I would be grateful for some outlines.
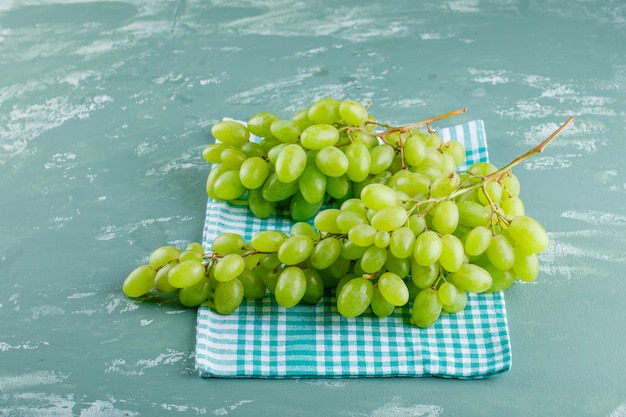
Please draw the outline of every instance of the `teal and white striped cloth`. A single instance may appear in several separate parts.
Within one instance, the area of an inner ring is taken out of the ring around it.
[[[197,310],[196,367],[202,377],[297,378],[378,377],[404,376],[409,377],[433,376],[468,379],[489,377],[509,370],[511,365],[511,352],[503,293],[471,295],[465,310],[454,315],[443,314],[434,326],[422,330],[410,324],[410,307],[397,308],[396,313],[384,319],[369,315],[349,319],[341,317],[337,312],[332,294],[327,296],[316,306],[301,305],[288,309],[278,306],[270,295],[258,301],[245,301],[236,313],[228,316],[219,315],[204,305]],[[214,237],[223,232],[236,232],[249,239],[253,233],[270,228],[288,232],[292,223],[284,213],[265,219],[254,218],[245,206],[237,206],[208,200],[203,242],[208,249]],[[445,140],[458,140],[464,143],[467,151],[466,166],[488,159],[483,121],[477,120],[460,125],[438,130]]]

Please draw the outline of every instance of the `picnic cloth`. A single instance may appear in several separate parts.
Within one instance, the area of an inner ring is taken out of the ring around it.
[[[410,324],[411,313],[408,305],[397,309],[390,317],[380,318],[368,314],[350,319],[340,316],[335,307],[334,294],[326,295],[316,306],[298,305],[288,310],[278,305],[270,295],[255,301],[245,301],[234,314],[223,316],[204,305],[198,308],[195,359],[200,377],[293,378],[388,377],[396,376],[411,377],[434,376],[448,378],[473,379],[489,377],[508,371],[511,365],[511,352],[504,297],[499,293],[470,294],[466,308],[461,312],[451,315],[444,313],[432,327],[421,329]],[[218,234],[229,232],[239,233],[248,240],[257,231],[271,229],[287,232],[292,224],[287,213],[278,213],[266,219],[255,218],[246,207],[208,199],[202,242],[207,249]],[[484,123],[479,119],[437,131],[445,140],[458,140],[465,145],[467,156],[464,169],[477,162],[488,160]]]

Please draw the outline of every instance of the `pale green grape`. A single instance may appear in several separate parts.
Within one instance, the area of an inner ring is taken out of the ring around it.
[[[523,281],[530,282],[535,280],[539,273],[539,261],[537,253],[527,253],[520,247],[515,247],[514,251],[515,261],[514,259],[513,270],[515,276]]]
[[[314,244],[311,238],[305,235],[297,235],[295,236],[291,236],[282,243],[277,253],[281,262],[286,265],[296,265],[308,259],[312,252],[314,247]]]
[[[323,203],[323,201],[311,204],[305,200],[300,191],[297,191],[291,198],[289,208],[290,206],[290,215],[292,220],[297,221],[307,221],[315,216],[319,211]]]
[[[343,317],[350,318],[356,317],[364,313],[369,306],[374,293],[374,287],[371,281],[361,277],[357,277],[351,279],[343,285],[337,296],[337,307],[338,311]]]
[[[247,122],[247,126],[250,132],[255,135],[261,137],[272,137],[271,128],[274,121],[279,120],[278,116],[268,112],[261,112],[250,117]]]
[[[141,265],[134,269],[125,279],[122,286],[122,290],[126,296],[133,298],[139,297],[148,293],[153,287],[157,271],[153,265]]]
[[[327,177],[314,165],[307,165],[298,179],[298,184],[299,190],[306,201],[313,204],[322,201],[324,198],[326,187]]]
[[[340,103],[339,108],[339,113],[344,122],[349,125],[356,126],[360,126],[364,124],[368,117],[368,112],[366,108],[360,103],[352,100],[345,100]]]
[[[302,298],[302,302],[309,304],[315,304],[319,302],[322,298],[324,294],[325,287],[323,279],[319,272],[314,269],[305,269],[303,271],[306,278],[306,289],[304,294]]]
[[[454,305],[457,297],[458,293],[456,286],[448,282],[444,282],[439,286],[438,291],[439,298],[443,305],[447,305],[449,306]]]
[[[211,130],[212,135],[218,140],[223,143],[232,146],[240,146],[249,141],[250,133],[245,125],[235,121],[226,120],[215,123],[212,127]]]
[[[337,225],[341,231],[341,232],[345,234],[349,232],[351,228],[357,225],[362,224],[367,224],[368,220],[366,216],[358,212],[351,211],[347,211],[342,208],[340,214],[337,216],[336,221]]]
[[[413,214],[411,215],[410,215],[407,221],[407,227],[408,227],[413,231],[416,236],[422,233],[424,230],[426,226],[426,221],[424,217],[418,214]]]
[[[467,292],[457,288],[457,292],[454,303],[451,305],[442,304],[442,309],[447,313],[451,314],[455,314],[459,312],[464,310],[467,304],[468,299]]]
[[[501,207],[506,217],[511,220],[516,217],[525,215],[525,207],[523,201],[518,197],[513,196],[505,198],[501,201]]]
[[[374,236],[374,245],[378,247],[379,248],[388,248],[390,241],[390,233],[386,231],[377,231],[375,235]]]
[[[384,272],[378,279],[378,283],[377,285],[380,292],[387,301],[396,306],[404,306],[409,300],[409,292],[404,280],[394,273],[390,272]]]
[[[442,268],[449,272],[455,272],[459,270],[465,261],[465,253],[463,244],[460,239],[453,235],[449,234],[441,235],[441,241],[442,247],[439,261]]]
[[[300,144],[307,149],[316,150],[320,150],[328,146],[332,146],[336,145],[339,139],[339,132],[335,127],[329,124],[314,124],[303,130],[300,136]]]
[[[314,225],[320,232],[341,234],[342,232],[340,228],[338,227],[336,219],[341,212],[339,209],[331,209],[333,208],[320,211],[314,218]]]
[[[204,254],[204,248],[202,244],[198,242],[190,242],[185,248],[186,252],[188,250],[192,250],[202,254],[203,256]]]
[[[173,246],[163,246],[154,250],[149,257],[148,264],[152,266],[156,269],[160,268],[164,266],[174,260],[178,259],[182,251],[178,248]]]
[[[416,237],[416,236],[412,229],[408,227],[400,227],[392,232],[390,236],[389,249],[392,254],[396,257],[402,259],[410,257],[413,253]]]
[[[511,238],[527,253],[542,253],[549,245],[549,238],[543,226],[533,218],[526,216],[517,216],[510,222],[508,231]]]
[[[247,159],[247,155],[241,150],[233,147],[229,147],[224,149],[220,155],[220,159],[222,164],[224,164],[227,168],[231,170],[240,168],[243,162]]]
[[[287,308],[293,307],[301,301],[306,291],[307,279],[302,269],[294,266],[289,266],[284,269],[278,277],[274,293],[276,301],[280,306]]]
[[[267,159],[271,165],[271,166],[275,166],[277,159],[281,152],[281,151],[289,144],[280,142],[280,143],[272,147],[267,152]]]
[[[357,142],[361,143],[367,147],[368,149],[379,144],[378,139],[374,136],[367,133],[361,130],[351,130],[349,133],[349,137],[353,142]]]
[[[273,173],[269,175],[262,188],[262,195],[265,200],[269,202],[276,202],[284,200],[292,196],[299,190],[298,180],[287,183],[280,181],[276,173]]]
[[[265,155],[265,151],[263,147],[260,143],[252,142],[248,142],[244,144],[243,144],[240,149],[246,154],[248,158],[257,157],[262,157]]]
[[[381,248],[374,245],[369,247],[363,255],[361,259],[360,265],[364,272],[369,273],[374,273],[379,271],[384,265],[386,260],[387,254],[386,248]]]
[[[232,170],[228,170],[217,177],[213,186],[213,191],[220,199],[227,200],[234,200],[242,196],[246,192],[246,188],[242,183],[239,176],[239,170],[235,169]]]
[[[367,208],[374,210],[380,210],[386,207],[395,206],[396,204],[396,191],[392,188],[383,184],[372,183],[367,185],[361,190],[360,197]]]
[[[489,162],[477,162],[471,166],[468,170],[469,173],[475,176],[483,177],[491,174],[497,171],[497,167]]]
[[[476,226],[467,233],[465,237],[464,247],[467,254],[471,256],[478,256],[482,254],[486,251],[489,246],[492,237],[492,233],[487,227],[483,226]]]
[[[393,147],[387,144],[380,144],[369,149],[370,155],[370,173],[375,175],[387,170],[393,161],[395,155],[395,151]]]
[[[410,197],[428,194],[430,188],[431,182],[427,176],[423,174],[406,170],[401,170],[393,176],[397,176],[393,184],[393,188],[404,193]]]
[[[413,282],[418,288],[422,289],[427,288],[433,285],[439,276],[440,272],[440,267],[439,262],[427,265],[421,265],[414,259],[412,259],[411,266],[411,278]]]
[[[351,183],[346,175],[340,175],[342,176],[333,177],[331,176],[326,178],[326,191],[328,195],[338,200],[346,198],[350,192],[351,188]]]
[[[239,170],[239,177],[243,186],[249,190],[261,187],[269,175],[270,171],[267,162],[260,157],[252,157],[245,160],[242,164]]]
[[[456,166],[460,166],[465,162],[466,156],[466,149],[462,143],[455,140],[451,140],[442,145],[441,149],[442,153],[446,154],[451,155],[454,161]]]
[[[348,239],[353,243],[358,246],[363,247],[368,247],[374,244],[374,238],[377,232],[377,230],[372,226],[368,224],[361,224],[355,226],[351,228],[348,234]]]
[[[488,258],[492,265],[497,268],[504,271],[511,269],[514,263],[515,257],[512,243],[503,235],[496,235],[491,240],[486,252]]]
[[[466,291],[476,293],[481,293],[486,291],[492,286],[492,276],[484,269],[476,264],[464,263],[458,271],[450,275],[452,282],[459,288]]]
[[[503,178],[501,182],[503,189],[507,196],[514,197],[518,197],[520,193],[521,186],[519,180],[515,175],[508,171],[508,175]]]
[[[203,159],[207,162],[212,164],[216,164],[221,162],[221,155],[222,151],[228,148],[228,145],[221,143],[214,143],[208,145],[203,149],[202,154]]]
[[[248,190],[248,205],[253,215],[257,217],[262,219],[267,218],[275,212],[276,202],[271,202],[266,200],[263,196],[263,187]]]
[[[434,230],[442,234],[452,234],[458,225],[459,219],[459,213],[458,208],[455,202],[450,200],[445,200],[438,203],[430,212],[432,216],[431,222]]]
[[[516,277],[512,270],[502,270],[496,267],[489,262],[483,262],[479,265],[488,272],[492,279],[491,286],[485,292],[495,292],[502,291],[507,289],[514,284]]]
[[[314,240],[318,238],[319,236],[318,232],[308,223],[304,222],[295,222],[291,227],[289,232],[290,236],[301,235],[305,235]]]
[[[277,281],[278,278],[284,269],[284,266],[279,266],[270,269],[264,268],[259,268],[254,270],[260,275],[270,293],[274,294]]]
[[[423,328],[429,327],[435,323],[440,316],[443,306],[437,291],[431,288],[426,288],[419,292],[414,300],[411,313],[412,323],[418,327]]]
[[[499,205],[502,199],[502,186],[498,183],[494,181],[488,181],[478,192],[478,197],[480,202],[484,205],[488,205],[490,200],[493,204]]]
[[[390,232],[403,226],[406,222],[408,218],[408,213],[403,207],[397,206],[389,206],[376,211],[376,213],[371,217],[370,224],[379,231],[385,231]]]
[[[263,255],[260,259],[260,265],[269,270],[273,269],[277,267],[281,264],[281,262],[278,258],[278,257],[277,253],[270,253]]]
[[[202,262],[204,258],[204,254],[194,250],[186,250],[182,252],[181,253],[178,258],[180,262],[182,262],[188,260],[194,260],[200,262]]]
[[[309,119],[308,114],[308,110],[310,109],[306,108],[308,109],[303,109],[296,112],[292,117],[292,121],[298,125],[301,131],[312,125],[314,123]]]
[[[383,269],[389,272],[392,272],[402,278],[406,278],[410,274],[411,270],[411,257],[403,258],[398,258],[395,256],[388,250],[386,259],[385,264]]]
[[[275,172],[279,180],[284,183],[289,183],[297,180],[305,169],[307,160],[307,154],[301,146],[297,144],[287,144],[280,152],[275,163]]]
[[[154,288],[160,293],[170,293],[178,289],[170,284],[168,278],[168,274],[171,268],[172,268],[179,263],[177,260],[172,260],[167,264],[159,268],[155,275],[154,282]]]
[[[407,165],[411,167],[415,167],[420,165],[423,161],[425,157],[425,145],[423,141],[420,136],[415,135],[407,137],[404,143],[404,158]]]
[[[299,125],[293,121],[289,120],[275,120],[270,127],[271,134],[278,139],[283,142],[288,143],[295,143],[298,141],[301,130]]]
[[[448,171],[434,178],[430,186],[430,193],[431,197],[442,197],[450,195],[454,191],[458,188],[461,182],[460,177],[457,173],[452,171]]]
[[[220,314],[225,315],[229,315],[236,311],[242,303],[244,296],[244,288],[242,283],[237,279],[224,282],[218,282],[215,288],[213,299],[214,309]]]
[[[211,281],[207,277],[203,277],[199,282],[192,286],[186,287],[180,289],[177,294],[179,302],[183,305],[187,307],[196,307],[200,305],[206,301],[209,297],[211,290]]]
[[[334,279],[339,279],[349,273],[352,265],[350,261],[340,256],[333,263],[327,270]]]
[[[416,238],[413,255],[418,264],[425,266],[435,263],[440,257],[442,249],[442,244],[440,236],[436,232],[430,231],[425,231]]]
[[[346,174],[349,167],[349,161],[345,154],[339,149],[333,146],[326,146],[317,153],[315,157],[315,163],[319,170],[327,176],[330,177],[338,177]]]
[[[373,295],[370,304],[372,311],[377,317],[387,317],[393,313],[396,307],[385,299],[378,288],[374,288]]]
[[[206,186],[206,192],[209,197],[214,200],[223,200],[214,193],[215,183],[218,177],[228,170],[225,166],[221,164],[216,164],[212,166],[211,170],[207,177]]]
[[[242,273],[238,275],[237,279],[241,282],[244,288],[244,297],[250,300],[254,300],[262,298],[266,293],[266,285],[262,277],[257,273],[255,269],[250,269],[246,268]]]
[[[368,176],[370,172],[371,158],[369,150],[365,145],[359,142],[353,142],[346,147],[344,152],[349,163],[348,169],[346,173],[348,177],[351,181],[358,182],[364,181]]]
[[[189,260],[179,263],[170,269],[168,273],[168,281],[173,287],[182,288],[192,286],[198,283],[205,275],[206,270],[202,263],[194,260]]]
[[[339,240],[333,237],[326,237],[318,242],[311,253],[310,258],[310,262],[313,267],[320,270],[330,267],[339,257],[341,253],[341,244]]]
[[[277,252],[282,244],[288,237],[285,233],[275,230],[265,230],[254,233],[250,241],[250,246],[255,250],[261,252]]]
[[[367,249],[367,245],[366,247],[359,246],[354,244],[351,240],[347,239],[343,241],[340,254],[344,259],[349,260],[355,260],[360,259]]]
[[[308,112],[308,117],[313,123],[320,124],[331,124],[339,122],[341,117],[339,112],[340,104],[339,100],[332,98],[323,98],[310,105]]]
[[[342,212],[354,212],[362,215],[365,217],[367,213],[367,208],[361,199],[357,198],[353,198],[346,200],[341,204],[340,208]]]
[[[462,200],[456,202],[459,213],[459,224],[470,227],[483,226],[487,225],[491,215],[490,209],[479,203],[468,200]]]
[[[236,278],[244,271],[245,267],[245,262],[242,256],[235,253],[230,254],[226,255],[220,260],[216,264],[213,269],[213,275],[216,280],[222,282],[228,281]]]
[[[215,238],[211,244],[213,252],[219,255],[224,255],[232,253],[242,254],[246,250],[247,244],[245,239],[241,235],[234,233],[222,233]]]

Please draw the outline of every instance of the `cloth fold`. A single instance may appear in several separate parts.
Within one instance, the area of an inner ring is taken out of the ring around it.
[[[278,306],[269,295],[260,300],[244,302],[236,312],[227,316],[218,315],[206,305],[198,308],[195,357],[197,370],[202,377],[288,378],[385,377],[397,376],[412,377],[432,376],[467,379],[483,378],[505,372],[511,367],[511,352],[504,296],[500,293],[471,294],[465,310],[453,315],[443,314],[436,324],[426,329],[420,329],[410,324],[410,306],[398,307],[395,313],[385,318],[366,315],[350,319],[340,316],[336,310],[333,294],[326,295],[316,306],[301,305],[288,309]],[[224,232],[238,233],[248,240],[256,231],[272,229],[288,232],[292,224],[287,213],[279,212],[267,219],[254,218],[246,206],[208,200],[202,244],[207,248],[216,236]],[[463,170],[475,163],[488,160],[485,130],[481,119],[437,131],[446,140],[458,140],[466,146],[466,161]]]

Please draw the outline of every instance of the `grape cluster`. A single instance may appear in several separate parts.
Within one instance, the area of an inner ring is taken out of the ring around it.
[[[520,182],[510,169],[526,158],[541,151],[568,123],[539,145],[500,169],[488,162],[476,163],[461,173],[466,153],[462,143],[443,140],[428,124],[437,118],[398,128],[379,124],[359,102],[323,99],[285,121],[269,113],[256,114],[245,124],[228,120],[217,122],[211,132],[220,141],[206,147],[202,157],[213,165],[207,180],[207,193],[212,199],[232,201],[246,197],[253,215],[268,218],[281,204],[287,206],[294,222],[289,233],[269,229],[255,233],[248,242],[236,233],[223,233],[215,238],[207,254],[197,241],[182,250],[172,246],[159,247],[150,255],[148,263],[130,272],[122,287],[128,297],[139,297],[155,289],[160,293],[175,292],[184,306],[198,306],[212,299],[213,309],[221,314],[232,314],[244,300],[256,300],[270,293],[279,305],[288,308],[301,304],[317,304],[325,294],[333,294],[338,313],[349,319],[366,313],[385,318],[398,307],[410,305],[413,324],[421,328],[433,325],[443,312],[451,314],[464,310],[469,293],[503,291],[519,280],[533,282],[539,273],[539,254],[549,246],[549,237],[540,223],[526,214],[520,195]],[[257,142],[250,141],[250,132],[262,139]],[[381,132],[374,131],[379,126],[387,128]]]

